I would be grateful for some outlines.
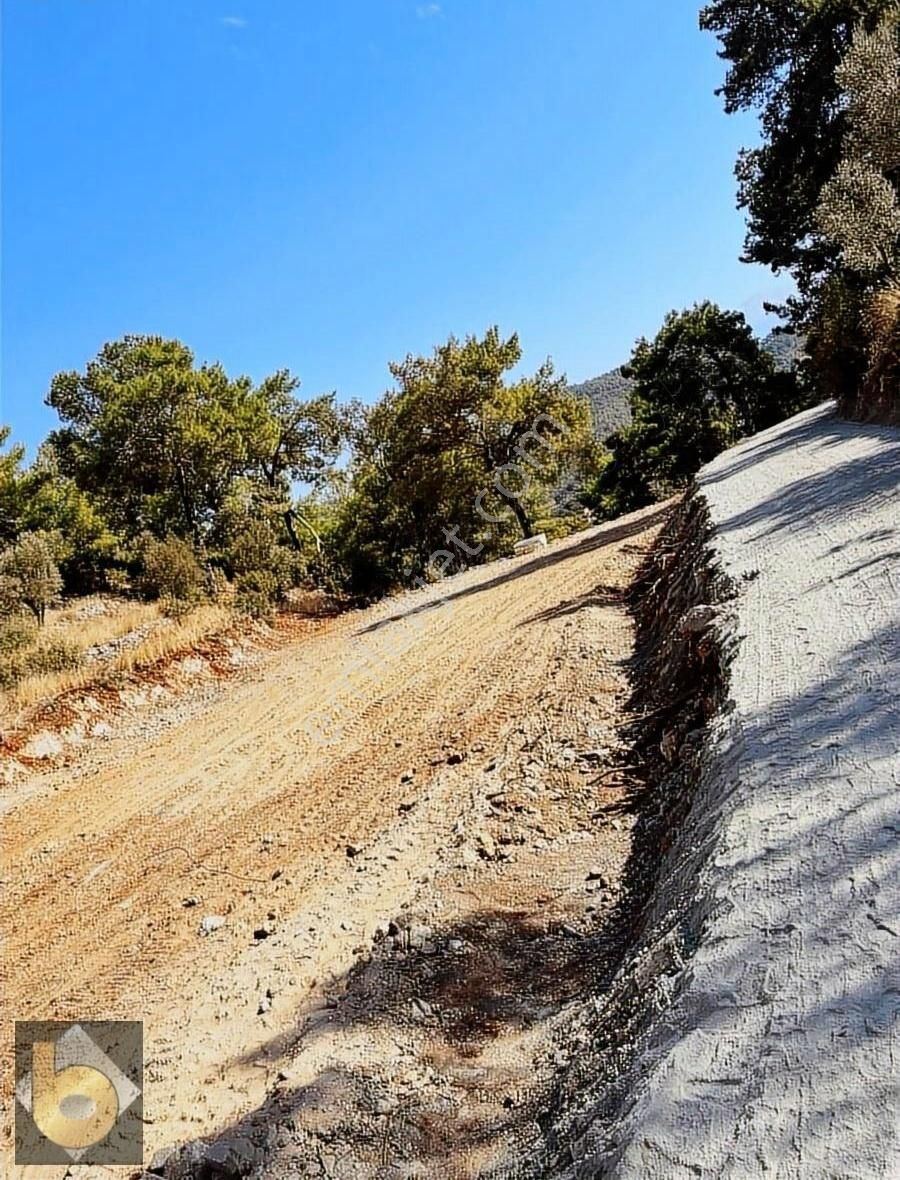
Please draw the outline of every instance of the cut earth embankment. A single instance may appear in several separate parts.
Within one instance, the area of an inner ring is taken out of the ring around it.
[[[542,1159],[528,1175],[656,1180],[765,1176],[872,1180],[900,1176],[900,1068],[896,1056],[900,1002],[900,431],[841,422],[827,405],[794,418],[726,452],[699,474],[695,493],[666,531],[646,571],[637,612],[644,626],[644,739],[657,745],[658,776],[645,799],[631,866],[634,908],[631,949],[607,993],[570,1014],[571,1029],[591,1045],[552,1118]]]

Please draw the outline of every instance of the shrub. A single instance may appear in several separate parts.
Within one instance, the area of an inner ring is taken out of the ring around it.
[[[863,291],[852,275],[828,277],[818,293],[818,313],[808,335],[809,366],[818,397],[836,400],[842,414],[854,416],[856,403],[866,366]]]
[[[22,650],[32,644],[36,637],[37,631],[34,621],[20,611],[18,611],[0,619],[0,658],[4,658]]]
[[[9,621],[5,621],[0,630],[0,689],[11,689],[30,676],[61,672],[79,666],[82,662],[82,652],[79,646],[72,641],[59,638],[51,640],[29,649],[29,644],[34,638],[36,628],[17,630],[9,627]]]
[[[108,568],[103,573],[103,578],[104,588],[109,592],[118,595],[125,595],[131,590],[131,581],[126,570],[117,566]]]
[[[0,689],[7,690],[14,688],[27,674],[27,668],[24,653],[18,651],[0,656]]]
[[[269,569],[277,560],[278,541],[274,531],[266,519],[243,518],[230,540],[228,551],[228,559],[233,572],[238,575],[254,570]]]
[[[140,546],[142,571],[140,577],[140,587],[146,597],[161,600],[171,608],[182,613],[203,598],[205,586],[204,572],[191,545],[180,538],[169,536],[162,540],[146,537]]]
[[[163,595],[158,601],[160,611],[163,616],[178,621],[186,617],[196,606],[198,599],[194,598],[189,599],[176,597],[172,595]]]
[[[10,616],[20,613],[24,605],[21,599],[21,586],[18,578],[5,574],[0,574],[0,617]]]
[[[255,618],[267,617],[273,613],[275,605],[280,593],[277,579],[271,572],[264,570],[251,570],[238,575],[235,582],[236,590],[236,607],[241,612]]]
[[[82,662],[82,650],[76,642],[62,638],[55,638],[39,645],[27,653],[26,659],[27,673],[33,675],[60,672],[79,666]]]
[[[281,594],[298,582],[305,572],[305,562],[303,556],[287,548],[280,543],[276,532],[269,520],[261,519],[245,519],[231,537],[226,554],[227,566],[235,576],[257,571],[264,571],[274,576]]]
[[[881,291],[872,298],[866,317],[866,324],[869,346],[869,363],[863,379],[857,412],[859,417],[876,418],[884,422],[900,423],[900,287],[892,287]]]
[[[39,624],[43,624],[47,607],[59,595],[63,584],[55,556],[56,538],[51,534],[34,532],[24,534],[12,545],[0,552],[0,593],[7,609],[24,606],[34,615]]]
[[[27,673],[27,650],[33,643],[37,633],[37,625],[33,619],[20,610],[16,610],[0,620],[0,689],[8,689],[14,687]]]
[[[534,522],[533,530],[535,534],[544,533],[549,541],[559,540],[569,536],[585,528],[589,523],[584,514],[569,514],[562,516],[540,518]]]

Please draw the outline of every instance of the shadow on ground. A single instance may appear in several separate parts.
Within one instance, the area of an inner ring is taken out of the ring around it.
[[[670,510],[670,504],[665,504],[650,513],[633,518],[624,523],[600,526],[577,543],[528,560],[518,559],[501,573],[483,582],[454,591],[450,590],[440,597],[417,604],[372,623],[356,633],[362,635],[378,631],[390,625],[451,603],[474,596],[503,584],[538,573],[544,569],[628,539],[662,523]],[[452,578],[446,584],[452,587]]]
[[[556,1016],[570,1002],[596,993],[608,983],[619,956],[612,931],[621,929],[621,915],[596,930],[577,930],[529,913],[479,910],[462,921],[431,930],[400,920],[376,946],[373,956],[333,983],[328,993],[340,999],[333,1008],[298,1015],[295,1027],[239,1064],[268,1067],[279,1079],[263,1104],[210,1138],[186,1146],[165,1172],[175,1180],[217,1180],[222,1176],[347,1178],[466,1177],[489,1174],[471,1163],[483,1153],[486,1161],[507,1139],[522,1142],[537,1134],[547,1099],[513,1069],[487,1068],[479,1059],[490,1042],[521,1033]],[[415,1059],[412,1084],[406,1085],[395,1061],[387,1077],[383,1061],[347,1068],[338,1054],[305,1085],[291,1083],[291,1061],[301,1052],[367,1028],[378,1029],[374,1042],[411,1032],[425,1041],[427,1053]],[[439,1060],[441,1077],[452,1082],[450,1090],[421,1081],[421,1067]]]

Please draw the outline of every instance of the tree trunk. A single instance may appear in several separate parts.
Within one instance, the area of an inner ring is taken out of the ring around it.
[[[302,547],[294,525],[294,510],[289,508],[282,514],[284,523],[291,543],[296,552],[300,552]]]
[[[182,462],[179,460],[175,462],[176,480],[183,509],[191,534],[194,547],[198,550],[202,548],[202,537],[196,519],[193,503],[188,491],[187,482]]]
[[[529,516],[519,498],[514,497],[510,497],[508,501],[515,515],[520,528],[522,532],[523,539],[532,535],[533,531],[532,523]]]
[[[320,535],[309,521],[301,514],[291,507],[284,515],[285,523],[290,537],[296,549],[299,551],[301,546],[294,527],[294,519],[297,519],[312,535],[316,543],[317,552],[321,553],[323,548],[322,540]]]

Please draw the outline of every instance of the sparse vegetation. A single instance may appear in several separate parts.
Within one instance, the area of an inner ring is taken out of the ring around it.
[[[49,612],[42,632],[27,614],[5,617],[0,624],[0,716],[12,716],[41,702],[74,690],[86,690],[157,665],[228,629],[234,619],[231,610],[222,604],[203,603],[177,618],[165,618],[160,603],[136,603],[118,600],[87,599]],[[105,647],[109,652],[108,658],[98,658],[94,653]],[[116,644],[122,637],[133,637],[134,643]],[[85,608],[98,607],[98,614],[84,614]]]
[[[162,600],[175,613],[200,601],[204,594],[204,577],[203,570],[191,545],[178,537],[168,536],[161,540],[148,536],[142,539],[140,550],[140,585],[143,592],[148,598]]]

